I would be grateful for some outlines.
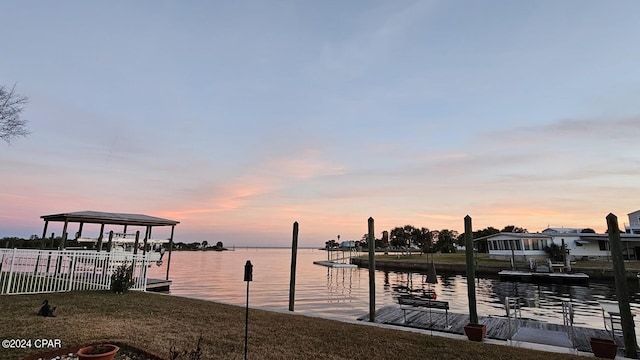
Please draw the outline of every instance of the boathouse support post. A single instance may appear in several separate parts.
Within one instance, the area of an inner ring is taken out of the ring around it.
[[[97,252],[100,252],[102,249],[103,240],[104,226],[106,224],[102,223],[101,226],[99,235],[97,245]]]
[[[109,233],[109,236],[107,246],[107,254],[108,252],[107,257],[103,264],[103,269],[101,273],[106,274],[108,270],[109,264],[111,261],[111,255],[110,253],[112,249],[113,235],[114,235],[112,229]]]
[[[606,218],[607,222],[607,230],[610,246],[615,279],[616,289],[623,333],[625,348],[625,357],[637,359],[637,347],[634,323],[630,308],[629,296],[629,292],[627,287],[624,262],[622,249],[622,245],[617,218],[614,214],[610,213]]]
[[[147,251],[147,247],[148,241],[151,237],[151,227],[149,226],[147,226],[145,237],[143,241],[143,255],[145,255]]]
[[[68,221],[65,221],[64,224],[62,232],[62,235],[59,246],[59,249],[64,250],[65,248],[67,236],[67,233]]]
[[[80,222],[78,232],[76,234],[76,240],[78,240],[81,236],[82,238],[83,227],[84,223],[82,222]]]
[[[107,252],[111,252],[112,251],[113,241],[113,236],[114,234],[112,229],[109,233],[109,235],[107,247]]]
[[[51,251],[49,251],[48,256],[46,273],[48,273],[50,268],[51,262]],[[54,246],[54,242],[55,234],[53,231],[51,234],[50,240],[51,238],[51,243],[52,249]]]
[[[371,322],[375,322],[375,247],[374,224],[374,220],[371,216],[368,220],[368,236],[369,254],[368,258],[369,266],[369,320]]]
[[[298,232],[299,226],[297,221],[293,223],[292,248],[291,262],[290,277],[289,302],[289,311],[294,311],[295,293],[296,271],[297,252],[298,240]]]
[[[135,237],[133,249],[133,255],[134,253],[132,264],[132,269],[135,269],[136,267],[136,259],[135,255],[137,254],[137,247],[138,247],[140,231],[139,230],[135,232]],[[143,260],[143,266],[146,266],[146,262],[145,264]],[[146,283],[145,286],[146,288]]]
[[[47,243],[46,234],[48,225],[48,221],[45,221],[45,223],[43,233],[41,239],[41,244],[40,248],[43,249],[45,248]]]
[[[171,258],[172,250],[174,242],[173,243],[175,225],[172,225],[171,229],[171,233],[169,241],[169,252],[167,262],[166,280],[168,281],[169,279],[169,274]]]
[[[67,227],[67,222],[65,222],[65,225],[63,231],[58,249],[60,250],[64,250],[65,248],[64,244],[66,243],[67,235],[66,229]],[[62,265],[62,258],[59,256],[56,261],[56,266],[55,271],[56,275],[61,273]]]
[[[134,243],[133,254],[136,255],[138,251],[139,242],[140,232],[138,229],[135,234],[135,239]]]
[[[478,324],[478,319],[476,303],[475,284],[475,270],[474,265],[473,242],[472,219],[468,214],[464,219],[465,235],[464,234],[465,242],[466,263],[467,275],[467,282],[470,323],[474,324]]]

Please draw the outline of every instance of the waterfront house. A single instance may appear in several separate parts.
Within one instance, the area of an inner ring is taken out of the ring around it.
[[[352,249],[357,247],[358,243],[359,242],[352,240],[348,240],[350,241],[345,241],[341,242],[340,246],[338,246],[342,249]]]
[[[625,233],[636,234],[640,234],[640,210],[638,210],[629,214],[628,215],[629,221],[629,225],[625,224]]]
[[[609,239],[607,234],[597,234],[584,229],[576,228],[548,228],[538,233],[508,233],[502,232],[473,240],[477,242],[485,242],[491,258],[498,259],[507,259],[513,257],[519,260],[529,261],[531,259],[546,260],[548,255],[545,249],[553,244],[560,246],[565,243],[570,260],[579,259],[606,259],[610,257]],[[636,233],[620,233],[625,260],[640,260],[640,232]]]

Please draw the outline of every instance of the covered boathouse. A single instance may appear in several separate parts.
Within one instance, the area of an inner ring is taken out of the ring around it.
[[[168,291],[170,283],[169,276],[171,256],[173,245],[174,230],[179,221],[172,220],[140,214],[117,213],[93,211],[80,211],[40,216],[45,222],[41,239],[45,240],[50,222],[63,222],[60,244],[58,244],[58,249],[65,249],[68,239],[69,224],[78,224],[73,240],[80,242],[93,242],[97,251],[101,251],[105,242],[107,251],[111,251],[114,243],[132,243],[132,251],[136,255],[141,242],[143,255],[147,252],[148,244],[159,244],[168,250],[167,266],[165,280],[153,279],[147,279],[147,290],[156,291]],[[171,226],[169,239],[152,239],[152,230],[157,227],[166,227]],[[83,237],[84,224],[96,224],[101,226],[97,237]],[[135,228],[144,230],[144,234],[140,237],[141,232]],[[53,233],[51,239],[53,243]],[[52,247],[56,246],[52,243]]]

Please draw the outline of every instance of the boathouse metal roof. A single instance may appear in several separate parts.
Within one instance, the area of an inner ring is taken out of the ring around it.
[[[151,226],[173,226],[180,223],[177,221],[140,214],[113,213],[109,212],[89,211],[80,211],[78,212],[72,212],[40,216],[44,221],[65,222],[90,223],[113,225]]]

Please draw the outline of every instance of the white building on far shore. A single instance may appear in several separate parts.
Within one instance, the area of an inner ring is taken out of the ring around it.
[[[628,214],[629,221],[629,225],[625,224],[625,231],[626,233],[635,234],[640,234],[640,210],[636,211]]]
[[[590,232],[581,232],[585,229],[575,228],[548,228],[539,233],[499,233],[473,240],[476,242],[485,241],[491,258],[500,259],[515,258],[526,261],[533,259],[546,260],[548,255],[545,249],[553,244],[560,246],[564,243],[569,252],[569,259],[601,259],[610,257],[608,234],[598,234]],[[640,226],[637,233],[620,233],[625,260],[640,260]]]

